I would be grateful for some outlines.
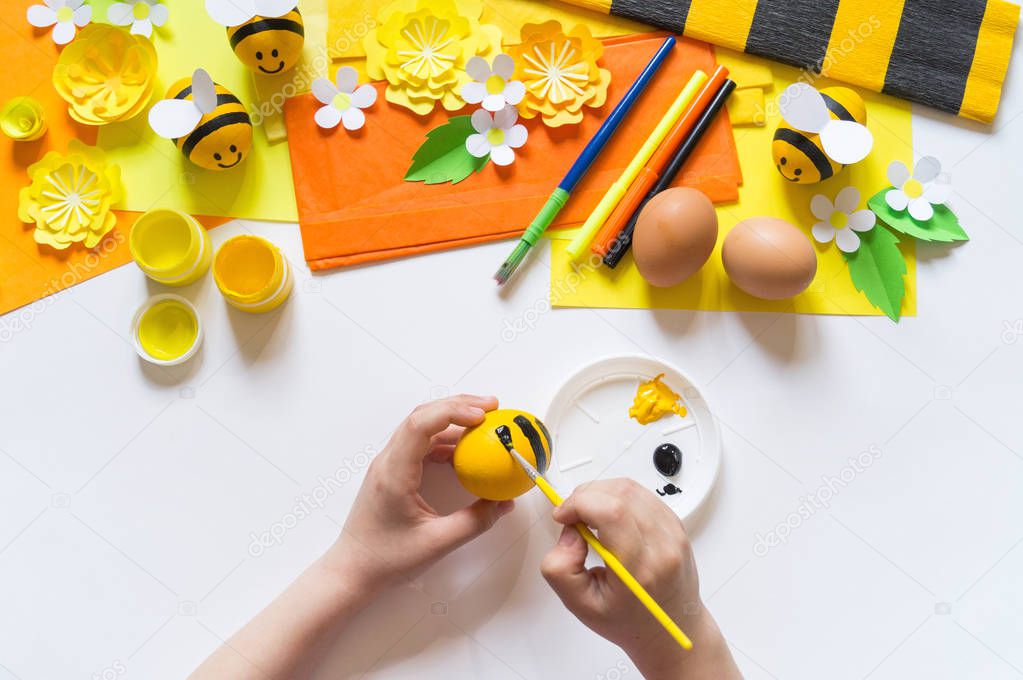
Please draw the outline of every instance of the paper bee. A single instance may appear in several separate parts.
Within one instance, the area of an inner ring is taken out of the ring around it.
[[[796,83],[787,87],[780,98],[779,107],[784,122],[775,132],[772,145],[773,160],[778,170],[787,180],[795,183],[812,184],[828,179],[840,171],[846,165],[858,162],[868,155],[873,145],[873,136],[866,127],[866,109],[862,98],[853,90],[843,87],[826,88],[820,91],[805,83]]]
[[[283,72],[292,68],[300,61],[304,44],[304,23],[295,0],[206,0],[206,10],[213,20],[227,28],[227,34],[231,47],[241,62],[254,72],[271,75]]]
[[[178,81],[168,91],[167,98],[154,105],[149,113],[149,121],[152,128],[158,135],[173,140],[187,159],[201,167],[212,170],[223,170],[235,167],[246,157],[252,146],[253,131],[250,118],[240,100],[224,87],[215,84],[206,70],[197,69],[190,80],[186,78]]]

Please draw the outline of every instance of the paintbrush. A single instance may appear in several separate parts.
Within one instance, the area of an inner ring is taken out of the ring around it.
[[[674,37],[668,36],[643,70],[594,135],[521,237],[513,252],[504,262],[493,278],[502,286],[515,272],[529,251],[552,222],[569,199],[575,187],[612,137],[620,124],[672,50],[676,41]]]
[[[690,650],[693,645],[688,637],[612,552],[607,549],[586,525],[580,522],[574,526],[582,537],[600,556],[608,567],[626,586],[683,649]],[[495,432],[508,452],[552,504],[557,507],[563,504],[563,498],[531,464],[514,449],[510,429],[506,426],[500,426]]]

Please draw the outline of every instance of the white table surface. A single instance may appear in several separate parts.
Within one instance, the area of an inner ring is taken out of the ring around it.
[[[504,404],[543,413],[555,388],[578,367],[609,354],[646,353],[673,361],[703,386],[723,430],[724,464],[718,487],[692,531],[704,594],[748,678],[802,679],[1017,678],[1023,676],[1023,283],[1023,198],[1023,75],[1017,54],[995,132],[918,108],[914,122],[916,150],[941,157],[958,189],[953,204],[973,239],[963,247],[919,247],[919,316],[902,320],[724,313],[545,310],[547,267],[535,261],[508,295],[498,296],[489,277],[510,246],[504,243],[313,276],[303,267],[297,227],[239,221],[212,231],[215,244],[243,230],[267,235],[300,267],[294,296],[278,315],[248,316],[228,309],[209,278],[185,290],[204,315],[207,337],[201,357],[182,369],[160,370],[141,364],[126,339],[130,316],[154,287],[131,265],[0,319],[0,615],[0,679],[181,678],[270,599],[335,538],[361,479],[366,454],[382,447],[394,425],[418,402],[457,392],[497,393]],[[486,536],[367,610],[337,644],[322,678],[638,678],[627,657],[567,615],[537,570],[555,535],[545,502],[533,494]],[[429,491],[446,508],[462,500],[449,475],[433,474]],[[326,500],[300,518],[293,507],[304,492]],[[532,327],[508,342],[504,324],[529,317]],[[767,549],[759,540],[789,523],[784,543]],[[252,538],[273,529],[281,538],[261,551]],[[873,464],[854,472],[847,460],[869,450]],[[827,507],[813,507],[804,499],[830,497]]]

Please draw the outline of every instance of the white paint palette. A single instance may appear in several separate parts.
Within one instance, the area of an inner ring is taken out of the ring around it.
[[[721,462],[721,439],[718,426],[699,388],[677,368],[651,357],[637,355],[606,358],[583,368],[570,378],[555,395],[544,420],[554,439],[553,462],[546,476],[565,496],[583,482],[620,477],[630,478],[656,493],[683,520],[697,510],[713,488]],[[639,385],[662,373],[665,384],[680,395],[687,410],[687,416],[668,415],[650,425],[642,425],[627,415]],[[682,452],[682,469],[674,476],[664,476],[654,467],[653,456],[656,447],[666,443],[675,444]],[[671,484],[682,492],[664,493],[671,490]]]

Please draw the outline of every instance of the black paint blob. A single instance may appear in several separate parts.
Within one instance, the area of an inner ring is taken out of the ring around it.
[[[682,493],[682,490],[673,484],[669,483],[662,489],[658,489],[657,492],[660,496],[668,496],[677,494]]]
[[[653,455],[653,462],[657,470],[660,474],[668,477],[672,477],[678,474],[681,468],[682,462],[682,452],[676,445],[669,443],[665,443],[656,448]]]

